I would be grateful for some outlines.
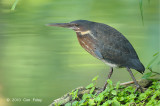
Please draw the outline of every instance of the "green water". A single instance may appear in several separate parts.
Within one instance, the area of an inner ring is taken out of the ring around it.
[[[159,51],[160,45],[159,29],[160,20],[159,15],[160,11],[159,4],[159,0],[144,0],[143,5],[144,26],[142,20],[138,0],[118,0],[120,1],[112,0],[36,0],[38,1],[30,0],[20,0],[14,12],[10,10],[12,4],[10,0],[0,0],[0,96],[1,104],[4,102],[3,106],[47,106],[55,99],[77,87],[81,86],[85,86],[90,83],[92,78],[99,74],[98,87],[103,85],[109,71],[109,67],[89,54],[81,48],[77,40],[75,32],[71,30],[62,28],[50,27],[45,26],[45,24],[50,23],[68,22],[80,19],[95,21],[107,24],[115,28],[124,34],[126,37],[132,44],[136,50],[142,63],[146,66],[152,58],[153,54]],[[112,77],[113,82],[121,81],[122,82],[132,80],[129,75],[126,69],[115,69],[114,73]],[[133,70],[133,72],[138,80],[142,75]],[[38,98],[42,100],[42,102],[33,101],[34,98]],[[158,72],[159,66],[155,65],[153,69]],[[10,102],[7,102],[7,98],[9,98]],[[18,101],[13,101],[15,99]],[[26,101],[30,99],[30,101]]]

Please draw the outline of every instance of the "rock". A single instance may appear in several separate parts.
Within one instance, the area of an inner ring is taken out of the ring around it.
[[[55,106],[55,104],[61,104],[61,106],[65,105],[66,103],[72,101],[72,95],[69,94],[72,92],[70,92],[66,94],[60,98],[57,99],[53,101],[53,103],[49,106]],[[71,91],[75,91],[78,90],[78,97],[81,98],[82,98],[83,94],[91,92],[89,91],[91,90],[84,88],[86,87],[79,87]]]

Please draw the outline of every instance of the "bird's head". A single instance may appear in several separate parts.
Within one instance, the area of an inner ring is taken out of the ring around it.
[[[87,31],[91,29],[94,23],[94,22],[89,21],[85,20],[75,20],[77,21],[73,21],[69,23],[51,23],[46,25],[50,26],[54,26],[68,28],[74,30],[76,32],[83,32]]]

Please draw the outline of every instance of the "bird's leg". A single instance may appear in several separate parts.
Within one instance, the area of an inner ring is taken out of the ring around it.
[[[113,67],[111,67],[110,69],[110,73],[109,71],[108,77],[104,85],[103,90],[103,92],[106,88],[108,83],[107,80],[110,79],[113,72]]]
[[[137,88],[136,88],[135,92],[139,89],[140,89],[142,93],[143,91],[143,90],[136,80],[131,70],[129,70],[131,69],[127,67],[127,71],[131,74],[130,75],[132,78]]]

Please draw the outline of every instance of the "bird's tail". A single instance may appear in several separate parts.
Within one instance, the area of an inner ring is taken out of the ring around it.
[[[131,65],[130,63],[129,68],[132,68],[143,74],[145,70],[145,68],[141,62],[137,59],[132,59],[131,61]]]

